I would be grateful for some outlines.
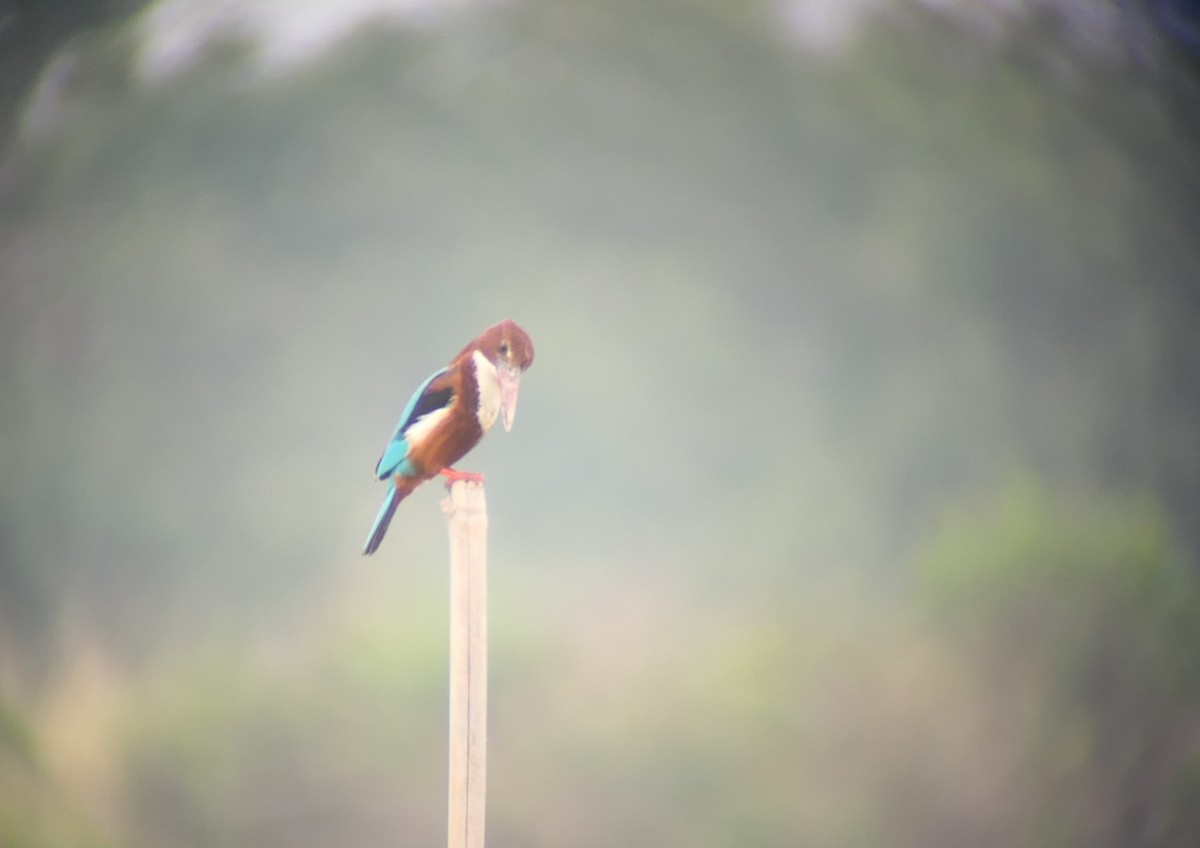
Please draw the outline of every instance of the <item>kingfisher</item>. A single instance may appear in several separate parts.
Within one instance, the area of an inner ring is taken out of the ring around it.
[[[363,549],[364,556],[377,551],[398,504],[423,482],[441,474],[449,483],[461,479],[481,481],[481,475],[457,471],[451,467],[475,446],[500,416],[506,432],[511,430],[515,416],[519,379],[535,358],[531,337],[512,320],[506,319],[484,331],[461,350],[448,365],[427,378],[412,395],[389,442],[376,466],[376,478],[389,481],[385,498]]]

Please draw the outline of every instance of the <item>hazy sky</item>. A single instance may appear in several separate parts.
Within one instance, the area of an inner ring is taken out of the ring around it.
[[[368,19],[410,26],[426,24],[461,10],[486,3],[507,3],[521,0],[158,0],[141,16],[142,38],[141,70],[148,80],[160,79],[189,64],[211,37],[218,34],[250,36],[259,46],[257,57],[261,71],[276,72],[312,57]],[[1053,6],[1069,20],[1074,41],[1104,50],[1113,43],[1122,18],[1118,4],[1097,3],[1092,0],[773,0],[781,24],[808,48],[825,51],[840,48],[863,12],[891,5],[925,6],[952,12],[976,29],[997,34],[1014,15],[1041,6]]]
[[[194,59],[200,47],[216,34],[243,34],[252,36],[260,46],[259,59],[265,69],[272,70],[292,64],[316,53],[369,17],[414,23],[460,8],[474,0],[309,0],[160,0],[143,15],[142,24],[144,32],[142,70],[150,79],[168,75]]]
[[[203,43],[216,34],[242,34],[252,36],[260,46],[258,57],[264,70],[277,71],[314,55],[369,18],[411,25],[425,23],[464,8],[485,3],[512,2],[516,0],[301,0],[160,0],[143,15],[142,71],[150,80],[166,76],[193,61]],[[841,42],[862,10],[880,5],[887,0],[777,0],[781,22],[811,46],[828,48]],[[935,0],[937,5],[960,5],[956,0]],[[1021,0],[1005,0],[1000,6],[1007,7]]]

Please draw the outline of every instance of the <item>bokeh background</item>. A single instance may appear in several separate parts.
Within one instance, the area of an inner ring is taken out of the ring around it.
[[[492,846],[1197,846],[1200,835],[1200,26],[1192,2],[573,0],[332,3],[6,1],[0,15],[0,846],[432,846],[445,838],[447,541],[434,484],[404,503],[378,556],[358,554],[383,492],[371,469],[412,389],[487,324],[512,316],[538,344],[512,434],[491,434],[464,466],[487,473],[491,529],[491,734],[488,837]]]

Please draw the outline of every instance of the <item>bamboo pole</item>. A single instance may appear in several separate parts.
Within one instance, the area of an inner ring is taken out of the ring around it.
[[[448,848],[484,848],[487,718],[487,604],[486,559],[487,512],[482,482],[456,480],[449,486],[449,495],[440,503],[449,529],[451,564],[450,597],[449,771],[448,816]]]

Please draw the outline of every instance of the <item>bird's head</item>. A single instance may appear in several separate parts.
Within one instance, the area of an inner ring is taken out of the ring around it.
[[[481,353],[496,367],[501,389],[501,414],[503,426],[507,432],[511,430],[515,414],[520,376],[534,361],[534,346],[528,333],[510,319],[506,319],[486,330],[461,352],[456,360],[477,350]]]

